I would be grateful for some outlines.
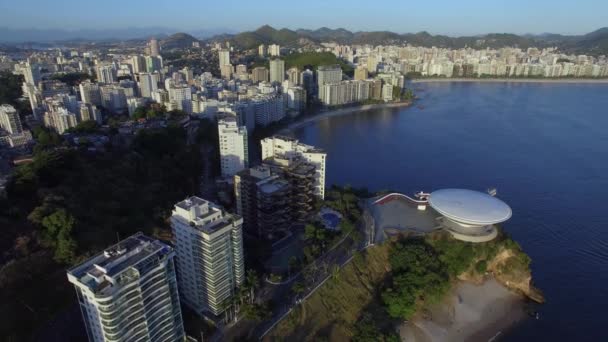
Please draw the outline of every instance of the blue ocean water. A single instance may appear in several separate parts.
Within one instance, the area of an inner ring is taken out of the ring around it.
[[[413,85],[421,100],[412,108],[386,109],[323,119],[295,130],[295,135],[303,142],[323,148],[327,151],[327,184],[345,184],[377,190],[389,189],[409,193],[452,187],[460,187],[481,190],[496,186],[499,196],[513,208],[513,218],[503,225],[531,257],[535,284],[543,290],[548,302],[539,308],[541,320],[526,320],[502,338],[508,341],[566,340],[585,341],[608,341],[608,317],[605,312],[608,300],[608,84],[508,83],[421,83]]]

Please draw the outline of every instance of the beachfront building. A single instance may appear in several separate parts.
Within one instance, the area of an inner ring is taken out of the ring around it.
[[[237,215],[230,214],[217,205],[196,196],[192,196],[176,204],[170,219],[174,237],[174,242],[177,258],[177,265],[180,293],[183,299],[183,303],[201,315],[217,316],[224,312],[226,308],[224,304],[236,294],[236,288],[244,282],[244,260],[242,240],[242,231],[243,219]]]
[[[220,152],[221,172],[222,177],[229,178],[233,177],[236,173],[248,167],[248,150],[247,127],[237,125],[237,117],[226,115],[218,120],[218,131]]]
[[[171,247],[161,242],[138,233],[114,245],[71,269],[67,273],[68,280],[74,285],[89,341],[95,342],[116,341],[183,341],[185,337],[180,307],[174,263],[174,252]]]
[[[291,196],[292,192],[288,181],[276,174],[271,174],[271,169],[266,166],[263,165],[244,170],[236,174],[234,178],[234,188],[237,213],[243,217],[244,223],[244,229],[250,234],[259,238],[271,238],[279,231],[283,231],[289,228],[291,224],[291,203],[296,202]]]
[[[309,145],[303,144],[296,139],[278,135],[266,138],[261,141],[262,151],[262,160],[265,162],[273,160],[278,162],[277,166],[293,166],[303,164],[299,161],[302,161],[313,166],[314,180],[313,194],[323,200],[325,192],[325,175],[326,153],[322,150]]]

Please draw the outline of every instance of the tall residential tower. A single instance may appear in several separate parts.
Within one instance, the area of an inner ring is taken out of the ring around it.
[[[170,246],[138,233],[118,243],[68,271],[68,279],[75,287],[89,341],[97,342],[116,341],[183,341],[185,337],[180,307],[174,263],[174,252]]]
[[[176,250],[180,292],[185,304],[201,315],[205,314],[220,315],[225,309],[223,304],[235,294],[236,288],[244,282],[244,261],[242,241],[242,229],[243,219],[239,216],[228,213],[215,204],[194,196],[176,204],[171,217],[171,222]]]

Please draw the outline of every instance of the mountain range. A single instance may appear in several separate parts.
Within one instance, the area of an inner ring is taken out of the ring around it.
[[[229,29],[192,30],[186,33],[164,27],[154,27],[99,30],[90,29],[73,31],[54,29],[45,30],[37,29],[11,29],[0,26],[0,42],[10,43],[27,42],[57,42],[70,40],[93,41],[103,41],[159,38],[165,49],[191,47],[193,41],[228,41],[232,44],[245,49],[255,48],[261,44],[277,44],[288,47],[314,46],[324,42],[333,42],[341,44],[367,44],[376,45],[399,44],[410,44],[415,46],[455,48],[471,47],[476,48],[498,48],[512,46],[521,48],[554,46],[567,53],[598,55],[608,55],[608,26],[584,35],[565,35],[546,33],[538,35],[520,35],[505,33],[492,33],[483,35],[454,37],[443,35],[433,35],[427,32],[407,33],[402,34],[388,31],[350,31],[343,28],[334,29],[323,27],[315,30],[305,29],[290,30],[286,28],[276,29],[267,24],[255,30],[232,34]]]
[[[343,44],[369,44],[373,45],[400,44],[407,43],[415,46],[455,48],[471,47],[476,48],[498,48],[512,46],[523,48],[534,47],[547,47],[554,46],[565,52],[572,53],[583,53],[595,55],[608,54],[608,26],[584,35],[569,36],[556,34],[526,35],[520,35],[505,33],[493,33],[484,35],[455,37],[440,35],[433,35],[427,32],[409,33],[401,34],[388,31],[363,31],[353,32],[342,28],[332,29],[325,27],[315,30],[297,29],[299,30],[279,29],[266,25],[254,31],[243,32],[233,35],[223,35],[210,38],[209,41],[228,41],[242,48],[254,48],[261,44],[270,44],[275,43],[284,46],[296,46],[309,43],[332,42]]]

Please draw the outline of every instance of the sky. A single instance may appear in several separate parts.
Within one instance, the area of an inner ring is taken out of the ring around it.
[[[0,26],[15,29],[98,29],[140,27],[165,27],[184,31],[224,29],[233,32],[252,30],[266,23],[276,28],[286,27],[291,29],[304,28],[314,29],[325,26],[332,28],[342,27],[351,30],[386,30],[400,33],[426,31],[434,34],[465,35],[506,32],[519,34],[536,33],[584,34],[608,25],[608,0],[513,0],[507,1],[485,0],[432,0],[418,1],[404,0],[307,0],[301,1],[283,0],[111,0],[0,0]]]

